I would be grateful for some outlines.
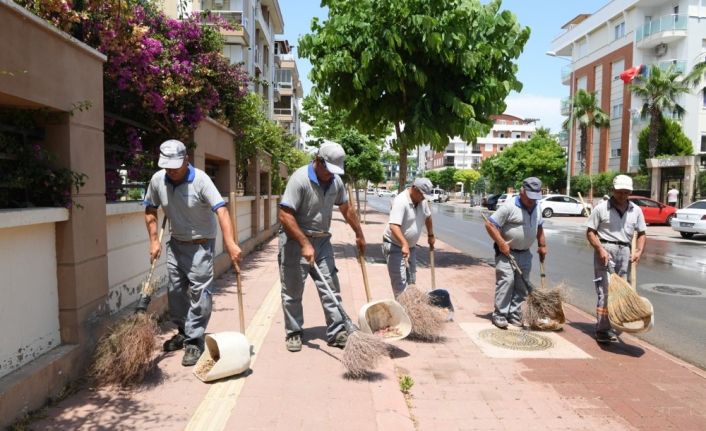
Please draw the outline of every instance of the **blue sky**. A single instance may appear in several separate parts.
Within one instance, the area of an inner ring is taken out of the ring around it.
[[[530,27],[531,35],[518,62],[519,67],[518,78],[524,85],[521,93],[512,93],[506,100],[508,107],[506,113],[526,118],[540,118],[538,124],[557,132],[563,119],[559,111],[561,97],[568,97],[568,86],[562,85],[560,75],[562,67],[569,65],[568,61],[548,56],[544,54],[551,49],[551,41],[563,32],[561,26],[580,13],[593,13],[609,2],[607,0],[504,0],[501,8],[511,10],[517,17],[521,25]],[[319,0],[279,0],[285,24],[284,33],[292,45],[296,45],[299,36],[309,32],[311,19],[316,16],[323,20],[327,15],[327,11],[321,8]],[[306,60],[298,59],[297,64],[303,85],[305,96],[309,93],[312,85],[307,76],[312,66]]]

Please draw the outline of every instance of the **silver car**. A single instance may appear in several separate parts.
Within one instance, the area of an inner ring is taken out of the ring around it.
[[[687,239],[691,238],[696,234],[706,234],[706,200],[699,200],[684,208],[676,211],[676,215],[671,221],[671,225],[674,230],[679,232],[682,237]]]

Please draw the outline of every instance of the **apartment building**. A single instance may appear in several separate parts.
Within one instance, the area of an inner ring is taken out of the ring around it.
[[[234,30],[224,30],[225,41],[224,54],[233,63],[243,63],[248,75],[253,78],[250,85],[250,90],[261,95],[265,101],[268,117],[274,120],[275,88],[275,35],[282,34],[284,30],[284,23],[278,0],[193,0],[184,2],[180,0],[164,0],[163,9],[167,15],[176,18],[196,12],[209,11],[213,14],[221,17],[234,25]]]
[[[482,160],[500,152],[520,140],[527,140],[531,138],[536,129],[535,124],[536,119],[526,119],[506,114],[491,117],[495,123],[489,133],[485,136],[477,139],[475,144],[467,143],[459,137],[452,138],[444,152],[437,152],[427,148],[425,152],[425,170],[440,170],[450,166],[459,169],[478,169]]]
[[[303,95],[302,85],[300,81],[296,62],[292,51],[293,47],[280,35],[275,37],[275,43],[274,48],[275,56],[274,101],[273,119],[275,120],[287,131],[296,138],[294,144],[296,148],[303,149],[303,142],[300,119],[300,101]]]
[[[578,142],[579,137],[575,125],[570,135],[571,171],[573,176],[582,171],[593,173],[609,171],[634,172],[638,170],[638,135],[648,125],[650,120],[641,119],[640,112],[643,102],[633,94],[619,77],[621,72],[638,65],[657,65],[665,69],[672,65],[681,71],[690,71],[693,66],[706,58],[706,0],[612,0],[593,14],[580,14],[562,26],[564,32],[552,41],[550,54],[567,58],[571,64],[562,70],[562,82],[569,87],[569,94],[573,95],[580,89],[596,92],[602,109],[610,115],[610,128],[590,131],[586,154],[580,154]],[[694,90],[692,94],[682,96],[679,103],[687,110],[681,121],[685,135],[692,141],[695,155],[706,154],[706,83],[702,83],[702,87]],[[562,102],[562,115],[570,115],[570,97]],[[698,157],[703,167],[706,157]]]

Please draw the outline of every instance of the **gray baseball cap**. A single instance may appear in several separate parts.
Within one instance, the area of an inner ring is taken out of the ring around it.
[[[158,165],[160,168],[173,169],[177,169],[181,167],[184,159],[187,155],[186,147],[181,141],[175,140],[168,140],[160,145],[160,156],[158,161]]]
[[[524,179],[522,185],[528,198],[535,200],[539,200],[542,199],[542,195],[541,188],[542,185],[541,180],[535,177],[529,177]]]
[[[340,175],[344,173],[344,168],[345,152],[342,146],[336,143],[330,143],[321,144],[317,155],[325,161],[327,170],[331,173]]]
[[[423,194],[426,195],[431,194],[433,186],[431,182],[428,178],[418,178],[414,180],[413,185],[416,188]]]

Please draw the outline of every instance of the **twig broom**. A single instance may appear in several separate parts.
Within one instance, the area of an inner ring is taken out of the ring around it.
[[[409,284],[402,293],[397,296],[398,302],[403,306],[410,318],[412,325],[411,336],[420,340],[429,341],[438,341],[443,327],[444,318],[440,309],[431,304],[431,299],[427,293],[420,290],[413,284]],[[433,263],[433,249],[430,249],[430,259],[432,271],[432,286],[435,287],[435,273]],[[409,265],[405,259],[405,266]]]
[[[564,316],[562,304],[564,300],[564,293],[562,289],[537,288],[531,284],[519,267],[514,256],[508,255],[510,264],[513,269],[520,277],[528,291],[523,318],[524,322],[534,327],[542,319],[547,318],[556,320]]]
[[[114,384],[125,386],[141,382],[153,364],[152,355],[156,347],[156,337],[158,333],[158,325],[153,315],[146,312],[151,296],[155,290],[155,286],[152,280],[157,258],[152,261],[147,281],[143,283],[141,295],[135,312],[110,328],[107,333],[102,336],[97,345],[91,370],[92,375],[99,386]],[[161,243],[167,220],[165,216],[159,235],[159,242]]]
[[[389,349],[388,344],[381,340],[379,337],[361,332],[357,326],[353,323],[334,294],[320,270],[317,264],[314,264],[315,271],[323,283],[329,296],[333,300],[341,315],[344,321],[344,325],[348,335],[347,341],[344,349],[342,361],[350,376],[358,378],[365,376],[369,370],[373,369],[380,358],[388,353]]]
[[[608,295],[607,309],[610,322],[621,324],[625,322],[632,322],[651,318],[653,310],[643,300],[632,287],[629,282],[614,272],[609,263],[607,270],[609,274]]]

